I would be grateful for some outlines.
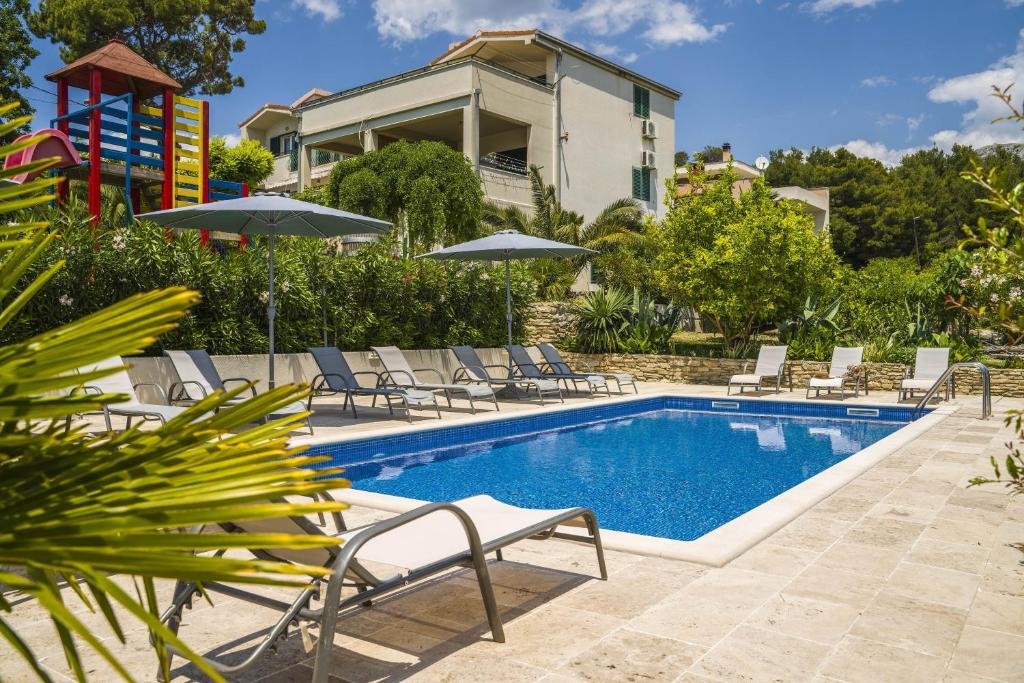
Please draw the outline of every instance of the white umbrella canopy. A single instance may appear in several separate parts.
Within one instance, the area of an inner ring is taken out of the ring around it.
[[[183,229],[206,229],[248,235],[258,234],[268,236],[268,264],[269,386],[274,387],[274,333],[276,309],[274,299],[274,248],[276,237],[280,235],[327,238],[355,234],[384,233],[391,229],[392,223],[319,205],[289,198],[282,194],[266,193],[235,199],[194,205],[142,214],[136,218],[152,221],[164,227]]]
[[[471,260],[504,261],[505,265],[506,305],[506,316],[508,344],[512,345],[512,318],[510,272],[510,260],[566,257],[597,252],[586,248],[527,235],[515,230],[502,230],[488,236],[448,247],[425,254],[419,257],[441,260]]]

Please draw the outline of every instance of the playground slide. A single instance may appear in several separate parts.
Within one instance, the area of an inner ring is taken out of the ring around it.
[[[5,169],[50,157],[58,157],[59,161],[54,168],[66,168],[82,164],[81,158],[66,135],[59,130],[52,128],[47,128],[36,132],[22,135],[15,142],[38,136],[45,135],[50,135],[38,144],[6,157],[4,165]],[[46,171],[37,171],[30,173],[23,173],[9,179],[17,184],[32,180]]]

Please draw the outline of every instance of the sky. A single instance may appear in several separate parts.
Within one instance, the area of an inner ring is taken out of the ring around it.
[[[737,159],[749,161],[776,148],[843,147],[894,165],[902,155],[922,148],[1024,141],[1020,125],[990,123],[1005,111],[990,94],[992,85],[1018,83],[1017,101],[1024,97],[1024,0],[256,0],[255,12],[269,24],[265,34],[247,37],[248,49],[235,57],[232,68],[247,84],[231,93],[211,98],[211,131],[237,138],[238,124],[265,102],[288,104],[314,86],[333,92],[423,66],[449,46],[480,29],[539,27],[684,93],[676,107],[676,148],[691,151],[730,141]],[[55,45],[36,41],[42,53],[29,70],[38,86],[53,91],[42,75],[61,65]],[[54,108],[53,98],[36,89],[37,126],[45,125]]]

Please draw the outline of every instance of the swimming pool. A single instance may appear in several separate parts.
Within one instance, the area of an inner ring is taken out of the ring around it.
[[[443,427],[316,446],[310,450],[331,455],[330,465],[343,465],[354,489],[406,499],[442,501],[483,493],[515,505],[539,508],[591,507],[606,530],[684,542],[700,539],[901,430],[912,420],[909,408],[661,396],[544,412],[453,427]]]

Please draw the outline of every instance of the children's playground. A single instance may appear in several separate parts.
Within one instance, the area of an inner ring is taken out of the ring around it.
[[[57,86],[57,110],[48,128],[31,132],[19,138],[40,137],[40,143],[6,159],[5,167],[49,157],[60,159],[53,169],[14,177],[15,182],[24,182],[44,171],[87,183],[88,210],[95,224],[99,221],[102,200],[101,185],[112,185],[123,191],[129,221],[136,213],[248,196],[247,185],[209,177],[209,102],[180,95],[181,85],[119,40],[113,41],[45,76]],[[69,183],[59,185],[57,203],[67,200]],[[70,109],[71,102],[82,102],[81,108]],[[200,235],[204,243],[210,239],[206,230]],[[78,100],[71,100],[71,93],[78,95]]]

